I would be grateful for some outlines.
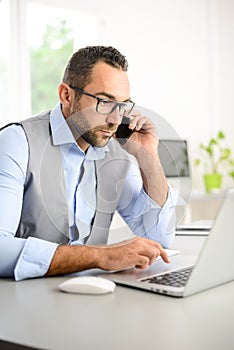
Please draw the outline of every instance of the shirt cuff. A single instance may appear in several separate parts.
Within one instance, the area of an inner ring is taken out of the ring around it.
[[[170,247],[174,238],[175,230],[175,207],[178,203],[179,199],[179,195],[174,189],[169,186],[167,200],[162,208],[155,202],[142,190],[141,198],[142,202],[141,201],[142,210],[141,215],[144,214],[143,217],[144,236],[148,238],[159,242],[163,247],[168,248]],[[134,204],[138,205],[138,201]]]
[[[32,278],[44,276],[47,272],[56,249],[58,248],[58,244],[38,239],[39,238],[29,237],[26,241],[25,245],[20,255],[19,259],[17,263],[14,272],[16,282],[17,281],[29,278]]]

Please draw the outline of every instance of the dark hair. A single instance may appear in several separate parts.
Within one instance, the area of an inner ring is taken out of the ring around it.
[[[63,82],[71,85],[75,85],[82,89],[87,85],[90,81],[92,70],[95,64],[100,61],[104,62],[110,65],[115,68],[127,71],[128,67],[128,63],[125,57],[116,49],[112,47],[98,46],[88,46],[77,51],[73,55],[69,61],[65,70],[63,78]]]

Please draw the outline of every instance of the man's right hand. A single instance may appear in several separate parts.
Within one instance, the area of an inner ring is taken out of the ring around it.
[[[159,243],[153,241],[146,238],[139,237],[135,237],[135,238],[120,242],[120,243],[112,245],[102,247],[103,251],[101,254],[99,267],[104,270],[116,270],[123,269],[131,267],[135,267],[139,269],[145,269],[151,265],[156,259],[159,255],[167,263],[171,262],[170,261],[166,252]]]
[[[139,269],[145,269],[151,265],[159,255],[166,263],[170,262],[166,252],[159,243],[142,237],[135,237],[133,238],[113,245],[101,246],[58,246],[46,275],[56,275],[77,272],[93,268],[99,268],[105,270],[122,270],[131,267],[135,267]]]

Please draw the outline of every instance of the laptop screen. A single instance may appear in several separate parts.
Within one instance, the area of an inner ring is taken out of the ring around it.
[[[159,155],[162,166],[166,177],[189,177],[190,175],[189,161],[188,157],[187,142],[186,140],[177,140],[179,139],[171,140],[167,139],[162,139],[159,143]]]

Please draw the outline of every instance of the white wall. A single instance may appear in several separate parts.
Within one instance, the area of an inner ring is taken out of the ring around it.
[[[165,118],[174,127],[181,137],[188,140],[192,159],[196,152],[198,144],[207,140],[221,128],[227,135],[229,143],[233,143],[234,129],[234,15],[234,0],[120,0],[114,3],[107,0],[50,0],[50,5],[56,2],[67,8],[71,7],[97,15],[99,28],[98,39],[94,40],[93,44],[109,44],[116,47],[127,56],[130,66],[129,71],[132,87],[132,98],[140,105],[153,110]],[[194,186],[201,186],[200,180],[197,169],[194,173]]]
[[[227,132],[230,142],[234,143],[234,0],[227,0],[221,1],[221,0],[217,2],[216,14],[217,16],[217,61],[216,59],[217,67],[217,99],[219,102],[217,105],[217,116],[219,127],[223,127]]]
[[[109,0],[90,1],[74,1],[80,9],[94,13],[98,16],[99,30],[99,43],[114,45],[128,57],[130,68],[129,73],[132,85],[132,97],[138,104],[153,110],[165,118],[174,127],[181,137],[188,139],[192,160],[196,154],[199,142],[207,140],[216,133],[218,129],[222,129],[227,135],[228,141],[233,145],[234,126],[234,0],[146,0],[142,1],[130,0],[121,1],[111,4]],[[198,171],[194,168],[194,186],[202,186]]]

